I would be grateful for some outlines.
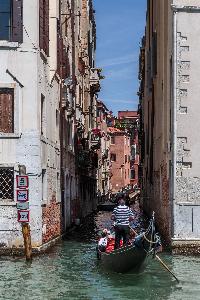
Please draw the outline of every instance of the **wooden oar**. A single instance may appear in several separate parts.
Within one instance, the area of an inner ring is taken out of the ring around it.
[[[165,269],[176,279],[179,284],[179,280],[178,279],[175,275],[168,267],[161,259],[156,253],[155,255],[156,259],[160,262]]]

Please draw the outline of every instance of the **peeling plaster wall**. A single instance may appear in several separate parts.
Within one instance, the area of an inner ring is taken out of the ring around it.
[[[200,119],[200,107],[199,103],[200,95],[199,87],[200,69],[199,52],[200,54],[200,43],[199,39],[200,33],[200,9],[194,7],[197,5],[200,6],[200,1],[190,1],[189,6],[195,6],[191,9],[186,7],[182,9],[177,6],[174,11],[175,35],[177,62],[175,63],[176,77],[176,140],[176,167],[175,190],[174,217],[174,239],[200,239],[200,230],[198,218],[200,211],[200,141],[199,137]],[[184,5],[188,5],[188,1],[184,4],[183,1],[175,1],[177,5]]]
[[[56,110],[58,106],[60,93],[59,88],[59,83],[54,79],[50,84],[50,72],[48,61],[45,63],[41,56],[38,46],[39,42],[39,21],[38,8],[39,1],[35,1],[23,0],[23,7],[24,23],[23,42],[21,45],[0,41],[0,87],[14,87],[15,91],[15,97],[14,134],[0,134],[0,167],[14,167],[15,175],[19,174],[19,164],[26,166],[26,171],[29,175],[30,221],[32,245],[37,246],[42,245],[42,230],[44,234],[42,215],[42,209],[41,205],[46,205],[50,217],[54,208],[51,203],[53,196],[58,207],[60,206],[59,168],[60,162],[59,136],[56,127]],[[18,247],[23,245],[23,239],[21,231],[21,226],[17,221],[16,198],[12,201],[0,201],[0,246],[10,247],[14,246]],[[45,136],[41,138],[41,93],[45,96],[46,102],[46,127]],[[42,184],[42,169],[46,169],[47,179],[46,194],[48,197],[44,199]],[[51,239],[58,235],[58,230],[54,233],[54,223],[52,222],[50,230],[53,234],[48,238]],[[57,215],[57,223],[60,216],[60,211]],[[6,71],[8,69],[13,76],[9,75]],[[48,218],[48,214],[44,217]]]

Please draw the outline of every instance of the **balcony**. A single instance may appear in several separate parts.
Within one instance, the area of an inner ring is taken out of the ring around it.
[[[109,151],[107,148],[102,154],[102,158],[103,160],[108,159]]]
[[[96,149],[100,149],[101,145],[101,132],[97,127],[96,129],[92,129],[91,135],[90,138],[91,143],[91,147],[93,150]]]
[[[82,169],[86,169],[90,167],[90,152],[86,150],[79,150],[78,153],[77,159],[78,167]]]
[[[98,154],[92,151],[83,150],[79,150],[78,153],[77,159],[78,167],[82,169],[89,170],[97,169],[98,167]]]
[[[101,69],[92,68],[91,70],[90,77],[90,84],[91,90],[95,93],[100,91],[100,84],[101,74],[100,76]]]

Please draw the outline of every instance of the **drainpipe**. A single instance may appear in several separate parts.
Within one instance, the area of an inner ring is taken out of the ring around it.
[[[176,21],[177,23],[176,16],[176,11],[173,10],[173,8],[172,7],[173,12],[173,26],[173,40],[172,38],[173,46],[173,57],[172,64],[173,84],[173,90],[171,103],[173,115],[172,122],[172,146],[173,144],[172,151],[172,177],[171,184],[172,182],[171,202],[172,200],[171,211],[172,218],[171,231],[172,237],[174,237],[175,228],[175,210],[176,190],[176,152],[177,145],[176,137],[177,131],[176,110],[177,85],[176,87],[177,80],[177,41],[176,36],[177,26]]]

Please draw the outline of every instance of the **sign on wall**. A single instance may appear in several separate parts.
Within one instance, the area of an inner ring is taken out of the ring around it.
[[[25,191],[25,189],[23,190],[16,190],[16,200],[22,202],[24,202],[29,201],[29,194],[27,188]]]
[[[30,214],[29,207],[29,189],[28,191],[29,183],[29,179],[27,175],[17,175],[16,178],[16,187],[17,185],[16,194],[16,199],[17,201],[16,205],[18,218],[18,222],[23,223],[29,223],[29,218]]]
[[[16,206],[18,210],[28,210],[29,208],[29,202],[17,202]]]
[[[25,189],[28,188],[29,184],[28,177],[27,175],[22,175],[24,176],[20,175],[18,175],[16,176],[17,188]]]
[[[22,222],[24,222],[28,223],[29,221],[29,210],[18,210],[18,222],[24,223]]]

